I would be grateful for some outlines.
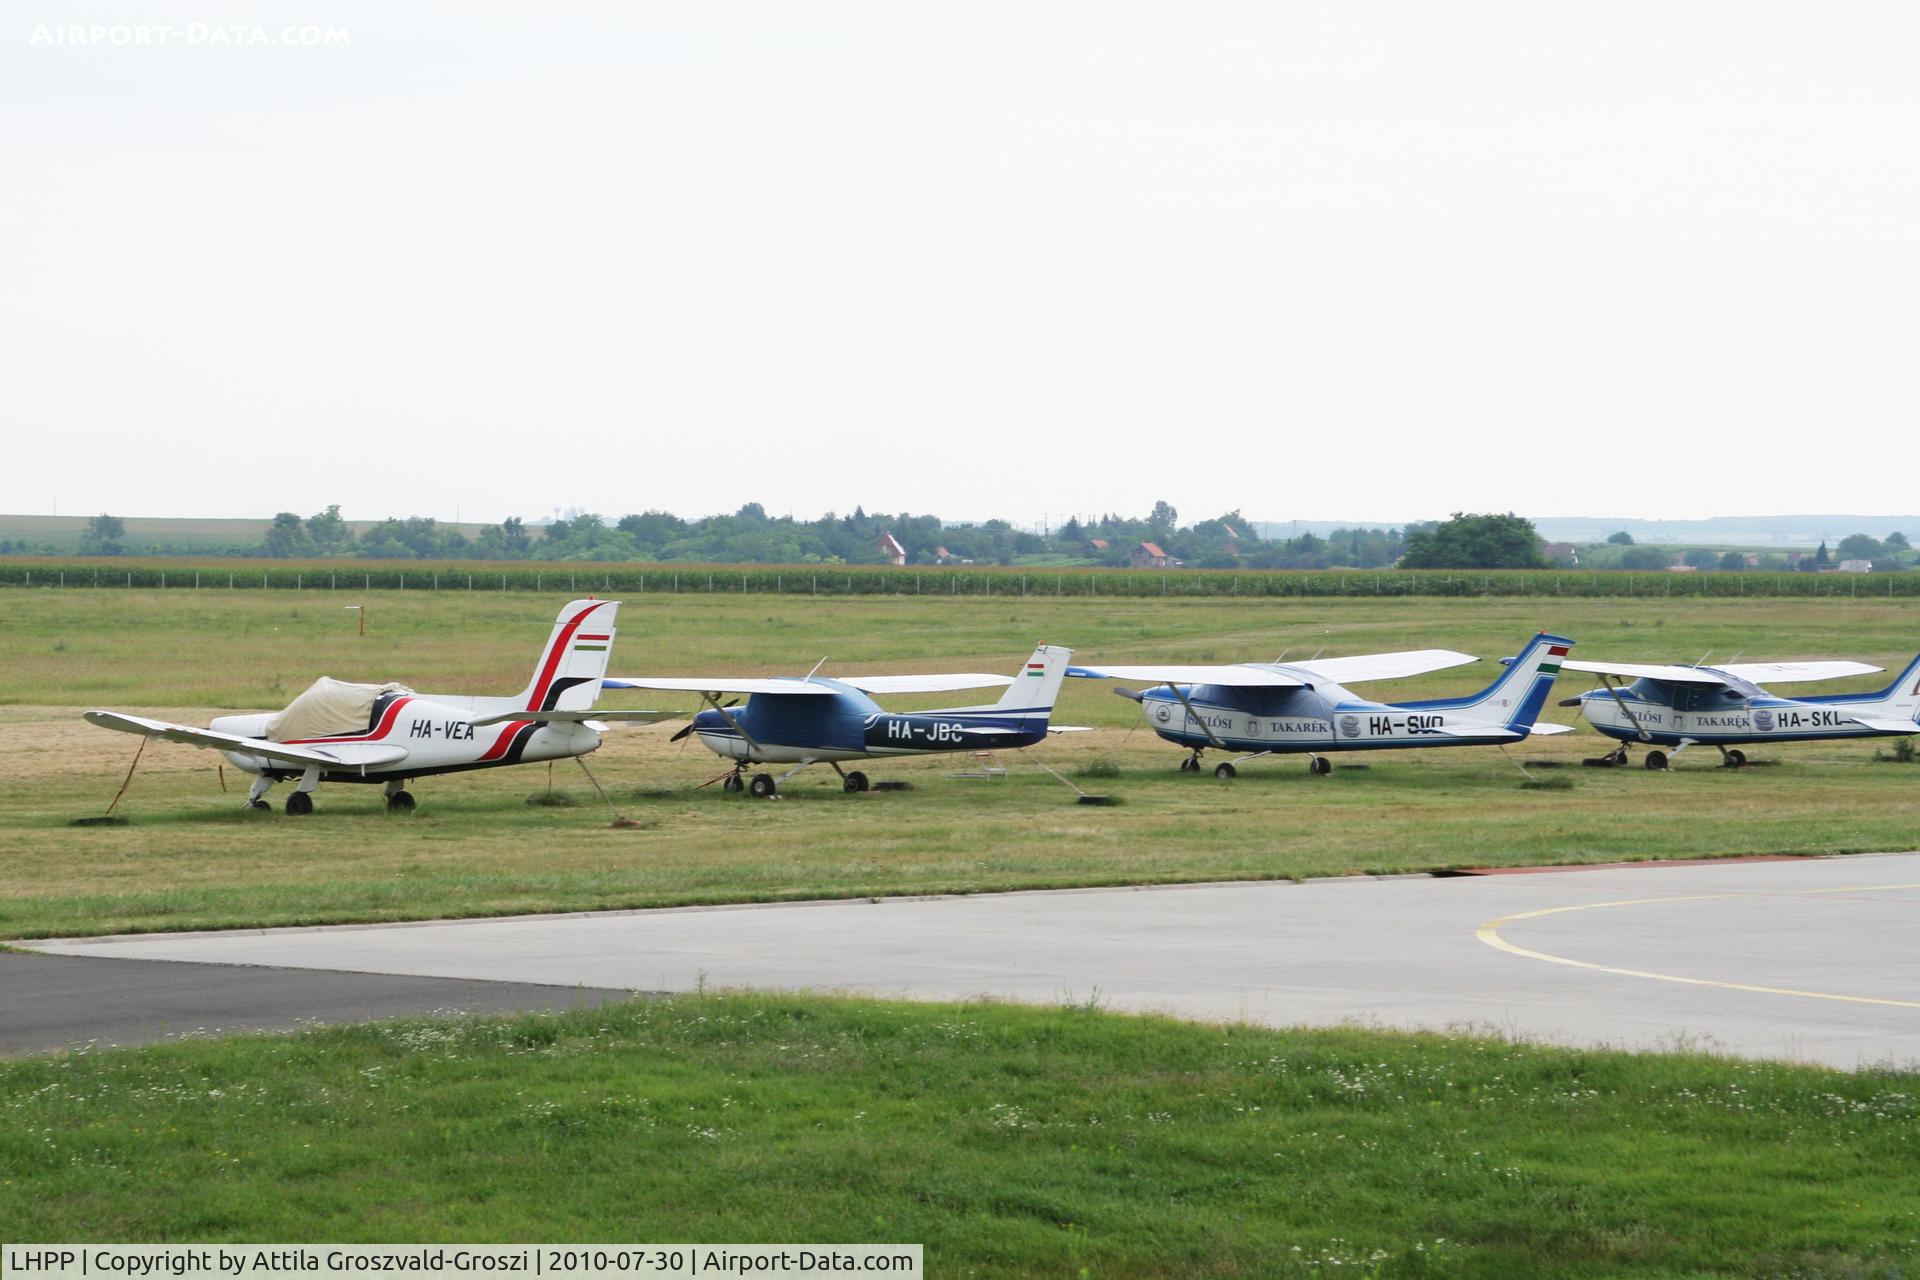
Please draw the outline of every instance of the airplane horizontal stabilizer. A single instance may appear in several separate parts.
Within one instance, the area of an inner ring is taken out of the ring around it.
[[[1056,725],[1049,725],[1048,733],[1069,733],[1092,732],[1094,727],[1086,726]]]
[[[1851,721],[1871,729],[1884,732],[1920,734],[1920,724],[1912,719],[1902,719],[1895,717],[1869,716],[1851,716]]]
[[[1530,736],[1547,736],[1573,732],[1574,730],[1572,726],[1536,721],[1529,731]]]
[[[314,745],[279,743],[103,710],[90,710],[82,718],[97,726],[198,747],[246,754],[301,767],[316,765],[326,768],[362,769],[396,763],[408,757],[406,748],[383,743],[345,742]]]
[[[1527,735],[1493,722],[1477,722],[1453,720],[1427,731],[1460,738],[1488,738],[1518,740]]]

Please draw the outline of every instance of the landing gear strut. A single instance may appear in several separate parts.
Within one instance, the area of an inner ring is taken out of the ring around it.
[[[265,797],[274,784],[273,779],[260,775],[251,785],[246,803],[249,809],[255,811],[270,811],[271,807]]]

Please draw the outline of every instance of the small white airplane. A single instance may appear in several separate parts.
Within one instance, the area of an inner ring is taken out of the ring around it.
[[[764,798],[776,795],[778,784],[816,763],[827,763],[841,776],[846,792],[864,792],[871,785],[863,772],[842,770],[842,762],[895,756],[1023,748],[1047,739],[1048,734],[1079,731],[1074,727],[1051,725],[1050,717],[1071,656],[1069,648],[1039,645],[1018,675],[1011,677],[980,673],[822,676],[814,672],[805,677],[607,677],[606,687],[695,692],[708,704],[674,740],[694,735],[714,754],[736,761],[722,788]],[[888,714],[870,695],[942,692],[985,687],[1005,687],[995,704]],[[752,763],[781,763],[795,766],[780,775],[744,773]],[[748,704],[735,713],[719,700],[724,694],[748,694]]]
[[[1308,754],[1310,772],[1322,776],[1332,771],[1327,752],[1504,744],[1571,730],[1537,720],[1573,640],[1541,632],[1493,682],[1475,695],[1389,704],[1359,697],[1343,684],[1403,678],[1475,662],[1473,655],[1441,649],[1320,658],[1288,663],[1105,665],[1070,668],[1069,676],[1151,682],[1144,690],[1117,688],[1112,691],[1139,703],[1146,722],[1158,736],[1189,751],[1179,766],[1181,772],[1199,772],[1203,752],[1209,748],[1238,754],[1214,766],[1215,777],[1234,778],[1241,763],[1275,754]]]
[[[420,694],[398,683],[355,684],[322,677],[280,712],[221,716],[204,729],[105,710],[88,710],[83,718],[100,727],[216,750],[237,768],[256,776],[246,800],[251,809],[268,809],[267,794],[278,781],[298,780],[284,807],[288,815],[305,815],[313,810],[312,793],[321,782],[384,783],[388,808],[409,811],[416,802],[405,786],[413,778],[507,765],[581,757],[600,747],[607,721],[655,722],[679,717],[672,712],[595,710],[614,637],[619,602],[589,599],[563,606],[528,687],[512,697]]]
[[[1916,657],[1891,684],[1873,692],[1788,698],[1770,693],[1763,685],[1819,681],[1873,674],[1885,668],[1854,661],[1832,660],[1694,665],[1570,661],[1564,669],[1599,675],[1602,687],[1562,701],[1561,706],[1578,706],[1590,724],[1620,744],[1614,751],[1589,763],[1626,765],[1630,743],[1650,747],[1642,762],[1648,770],[1666,769],[1671,756],[1692,745],[1716,746],[1726,767],[1739,768],[1747,762],[1739,746],[1811,740],[1920,734],[1920,657]]]

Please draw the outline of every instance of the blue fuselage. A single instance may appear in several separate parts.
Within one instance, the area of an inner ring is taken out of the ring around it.
[[[739,709],[700,711],[692,727],[703,744],[722,757],[768,763],[853,760],[881,756],[1022,748],[1044,740],[1051,708],[1000,709],[988,706],[889,714],[862,691],[817,677],[811,683],[833,688],[827,695],[755,694]]]

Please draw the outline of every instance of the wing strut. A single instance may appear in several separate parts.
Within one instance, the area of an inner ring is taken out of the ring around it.
[[[1167,686],[1184,706],[1187,712],[1200,727],[1213,747],[1224,750],[1225,744],[1214,732],[1204,719],[1200,717],[1183,688],[1179,685],[1170,683]]]
[[[756,751],[760,750],[761,746],[736,718],[719,702],[717,692],[704,692],[700,695],[723,719],[737,733]]]
[[[1644,728],[1621,696],[1614,682],[1619,678],[1606,673],[1601,673],[1601,683],[1608,691],[1619,708],[1633,726],[1638,740],[1644,742],[1651,740],[1651,736]]]

